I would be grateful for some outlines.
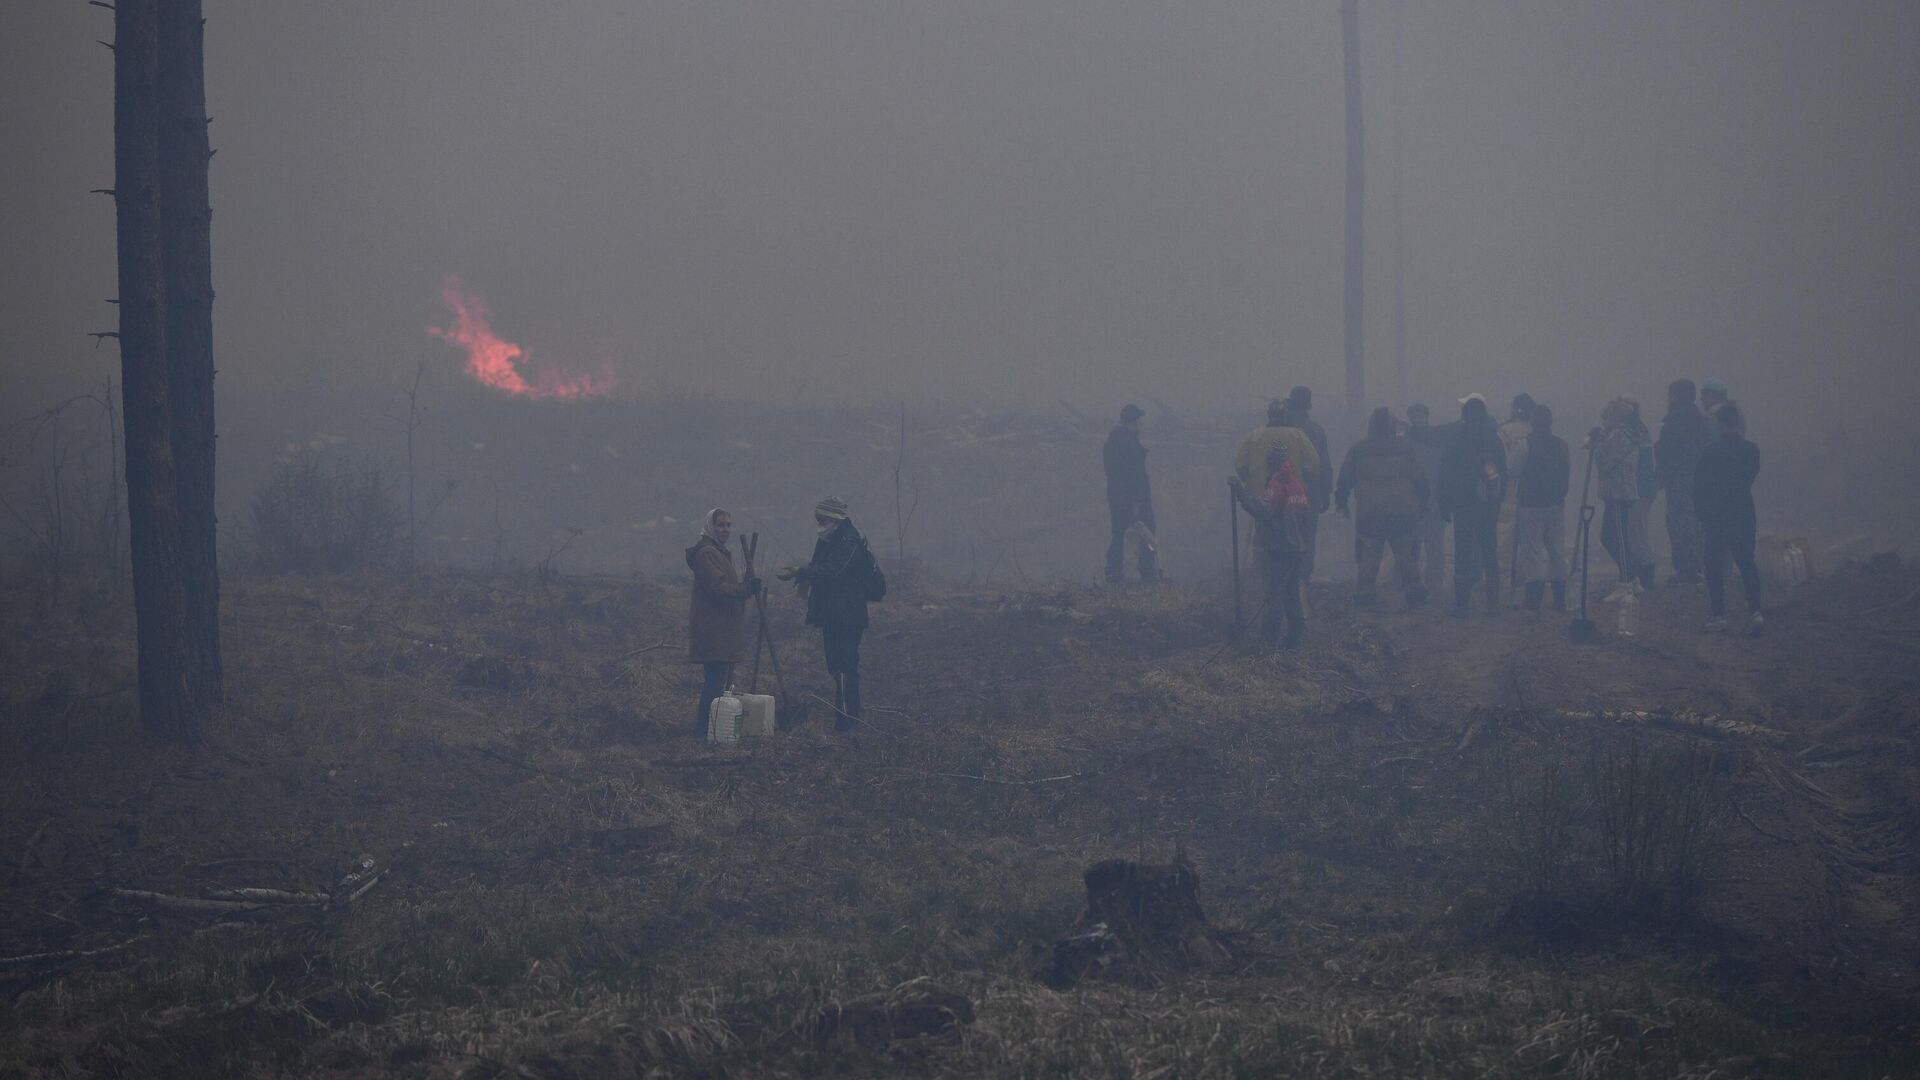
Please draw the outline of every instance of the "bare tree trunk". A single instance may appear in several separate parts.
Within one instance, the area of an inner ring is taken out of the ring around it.
[[[1341,10],[1344,51],[1346,141],[1345,285],[1344,292],[1345,330],[1345,386],[1349,431],[1363,431],[1366,410],[1362,310],[1363,292],[1362,257],[1364,184],[1363,167],[1364,148],[1361,107],[1357,0],[1342,0]]]
[[[162,256],[165,304],[165,347],[187,611],[190,694],[201,709],[218,702],[223,697],[219,629],[219,583],[216,546],[214,375],[212,328],[213,295],[210,246],[209,143],[204,84],[204,35],[201,0],[165,0],[159,5],[158,136]]]
[[[143,722],[157,733],[190,741],[199,735],[199,714],[187,683],[194,666],[189,649],[167,369],[158,144],[159,3],[155,0],[119,0],[115,8],[115,188],[123,416],[126,439],[129,518],[137,622],[139,698]]]
[[[1391,52],[1391,169],[1390,180],[1392,217],[1394,356],[1398,404],[1403,407],[1410,402],[1410,376],[1407,352],[1404,273],[1404,243],[1402,231],[1402,185],[1401,140],[1404,110],[1401,40],[1403,5],[1399,0],[1389,0]]]

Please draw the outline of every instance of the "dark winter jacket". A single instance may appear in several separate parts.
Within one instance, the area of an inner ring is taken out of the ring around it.
[[[1696,514],[1704,527],[1715,532],[1729,533],[1752,532],[1756,527],[1755,507],[1751,490],[1760,468],[1758,446],[1736,433],[1724,433],[1701,454],[1695,470],[1692,487]]]
[[[1444,516],[1497,507],[1504,495],[1507,475],[1504,447],[1492,422],[1487,420],[1477,423],[1461,423],[1455,427],[1442,455],[1437,505]]]
[[[810,563],[796,570],[795,579],[807,592],[807,625],[836,630],[864,629],[868,624],[867,600],[868,580],[876,564],[865,539],[849,521],[843,521],[828,536],[818,539]]]
[[[1679,491],[1683,498],[1690,496],[1694,471],[1701,455],[1714,439],[1707,417],[1693,402],[1671,406],[1662,421],[1660,432],[1655,445],[1655,473],[1658,486],[1672,494]]]
[[[736,662],[745,658],[745,609],[750,590],[737,576],[729,550],[710,537],[704,536],[685,552],[685,561],[695,577],[690,599],[688,660],[695,663]]]
[[[1570,487],[1570,451],[1566,441],[1548,431],[1534,429],[1526,439],[1523,457],[1516,471],[1517,505],[1521,507],[1554,507],[1563,505]]]
[[[1108,504],[1116,510],[1151,511],[1151,491],[1146,466],[1146,450],[1133,429],[1123,424],[1115,427],[1108,437],[1103,449],[1103,460],[1107,484]]]
[[[1308,417],[1298,416],[1288,411],[1288,425],[1304,431],[1314,447],[1318,458],[1318,467],[1308,471],[1305,477],[1313,510],[1322,514],[1328,509],[1334,482],[1334,467],[1326,434],[1323,427]]]
[[[1429,496],[1427,478],[1411,442],[1397,435],[1369,436],[1353,446],[1342,464],[1335,493],[1335,504],[1344,510],[1352,496],[1356,533],[1371,539],[1399,537],[1412,530],[1426,509]]]
[[[1428,478],[1430,490],[1437,493],[1439,481],[1439,468],[1444,449],[1458,423],[1450,422],[1442,425],[1410,426],[1405,437],[1413,444],[1417,456]]]

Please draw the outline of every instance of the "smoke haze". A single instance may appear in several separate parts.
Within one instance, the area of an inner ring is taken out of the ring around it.
[[[218,347],[224,401],[312,385],[390,390],[422,359],[451,372],[461,357],[425,331],[446,321],[438,290],[454,274],[488,299],[501,335],[580,371],[611,365],[625,394],[691,393],[817,403],[914,399],[1244,404],[1307,381],[1331,402],[1339,385],[1343,120],[1336,4],[864,3],[641,5],[608,2],[395,4],[345,0],[321,5],[207,3]],[[1831,415],[1915,392],[1920,274],[1920,8],[1907,4],[1453,3],[1397,6],[1363,0],[1361,33],[1368,153],[1367,253],[1369,397],[1393,398],[1391,149],[1398,115],[1408,343],[1415,397],[1548,388],[1587,396],[1628,389],[1652,400],[1673,374],[1724,375],[1742,397]],[[14,5],[0,44],[0,103],[9,133],[0,260],[0,373],[8,400],[27,405],[116,366],[84,333],[110,327],[113,261],[111,179],[109,16],[80,3]]]

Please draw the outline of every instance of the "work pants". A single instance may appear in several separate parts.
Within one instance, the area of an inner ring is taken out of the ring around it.
[[[1640,579],[1650,570],[1652,563],[1650,554],[1645,550],[1644,529],[1640,531],[1638,541],[1633,521],[1639,499],[1605,499],[1601,525],[1603,547],[1616,563],[1622,582]]]
[[[1446,570],[1446,526],[1439,513],[1430,511],[1422,518],[1418,527],[1424,559],[1424,582],[1430,592],[1441,590],[1444,586]]]
[[[1317,536],[1321,512],[1317,509],[1300,515],[1300,533],[1304,548],[1299,557],[1300,565],[1297,579],[1303,584],[1310,584],[1313,576],[1317,546]]]
[[[1751,524],[1735,523],[1730,526],[1717,526],[1703,522],[1704,564],[1711,614],[1717,617],[1725,615],[1725,567],[1730,560],[1738,568],[1749,613],[1760,612],[1761,596],[1761,579],[1755,556],[1756,530]]]
[[[1515,577],[1522,582],[1564,582],[1567,577],[1567,562],[1563,552],[1565,521],[1565,509],[1562,504],[1548,507],[1518,507],[1516,513],[1516,545],[1514,569]]]
[[[1391,550],[1397,575],[1404,593],[1411,599],[1425,594],[1420,571],[1422,553],[1420,531],[1417,527],[1391,537],[1370,537],[1356,532],[1354,549],[1357,566],[1355,597],[1364,602],[1374,600],[1379,572],[1386,552]]]
[[[708,732],[712,702],[728,688],[734,663],[722,662],[703,662],[703,682],[695,726],[696,734],[704,739]]]
[[[1497,592],[1500,578],[1496,534],[1497,504],[1457,510],[1453,513],[1454,567],[1455,594],[1464,598],[1484,576],[1489,590]]]
[[[863,627],[841,628],[829,627],[823,629],[823,643],[827,668],[836,683],[835,709],[847,717],[857,719],[861,713],[859,655],[860,644],[864,631]]]
[[[1518,508],[1515,486],[1509,486],[1507,493],[1500,506],[1496,527],[1496,550],[1508,560],[1510,568],[1516,556]]]
[[[1281,552],[1263,551],[1262,566],[1264,590],[1262,633],[1267,644],[1276,647],[1290,647],[1299,643],[1304,633],[1304,613],[1300,593],[1300,569],[1302,558],[1301,552],[1287,551]]]
[[[1697,579],[1702,571],[1702,539],[1700,525],[1691,493],[1684,485],[1669,485],[1666,490],[1665,518],[1670,541],[1674,573],[1682,578]]]
[[[1635,499],[1629,511],[1628,524],[1629,550],[1638,557],[1644,583],[1651,586],[1654,572],[1655,560],[1650,540],[1650,526],[1653,510],[1653,500],[1649,498]]]

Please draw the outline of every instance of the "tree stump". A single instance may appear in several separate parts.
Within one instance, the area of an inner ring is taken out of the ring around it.
[[[1095,864],[1083,873],[1088,899],[1078,932],[1055,943],[1049,982],[1058,987],[1070,986],[1088,977],[1151,987],[1175,971],[1215,968],[1225,964],[1231,956],[1207,920],[1198,896],[1199,875],[1182,854],[1169,864],[1151,865],[1116,859]]]

